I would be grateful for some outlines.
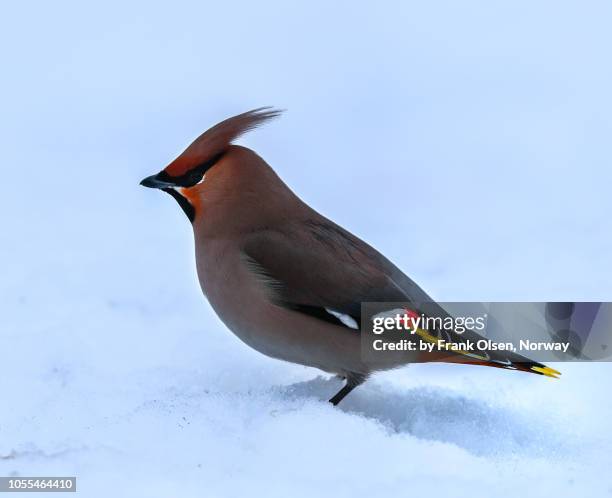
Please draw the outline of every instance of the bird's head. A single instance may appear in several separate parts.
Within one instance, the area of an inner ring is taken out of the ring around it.
[[[142,180],[140,184],[146,187],[161,189],[175,198],[192,223],[198,210],[197,199],[199,194],[202,189],[208,173],[215,165],[219,164],[219,171],[227,168],[229,174],[231,161],[227,157],[232,149],[232,142],[240,136],[263,123],[280,115],[281,111],[265,107],[243,113],[225,120],[212,127],[201,135],[181,154],[165,168],[158,173]]]

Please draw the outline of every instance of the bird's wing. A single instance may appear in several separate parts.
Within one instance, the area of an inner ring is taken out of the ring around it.
[[[242,252],[245,263],[267,290],[272,301],[276,304],[325,321],[359,330],[361,317],[361,303],[366,302],[408,303],[414,313],[430,316],[449,317],[448,313],[438,305],[414,282],[377,251],[367,244],[332,222],[321,217],[287,225],[280,228],[259,230],[246,237],[242,246]],[[468,362],[503,368],[511,368],[552,376],[557,373],[516,353],[491,351],[478,361],[459,354],[445,355],[444,361]],[[445,331],[446,342],[477,341],[483,337],[470,329],[459,334],[453,331]]]
[[[324,219],[311,219],[277,228],[258,231],[249,235],[244,242],[242,249],[246,264],[266,286],[274,303],[333,322],[348,325],[350,318],[359,324],[362,302],[402,302],[417,303],[431,300],[423,290],[372,247],[335,224]]]

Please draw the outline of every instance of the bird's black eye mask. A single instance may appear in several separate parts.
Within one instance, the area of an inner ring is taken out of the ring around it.
[[[190,221],[193,222],[195,217],[195,209],[186,197],[176,190],[177,187],[189,188],[199,183],[204,177],[205,173],[217,163],[226,151],[222,152],[194,168],[179,176],[171,176],[164,170],[155,175],[153,175],[142,180],[141,185],[152,188],[157,188],[162,190],[172,196],[177,202]]]
[[[152,177],[158,182],[166,184],[167,187],[173,186],[178,187],[183,187],[187,188],[195,185],[201,181],[207,171],[217,163],[226,152],[222,151],[203,163],[179,176],[172,176],[167,173],[165,169]]]

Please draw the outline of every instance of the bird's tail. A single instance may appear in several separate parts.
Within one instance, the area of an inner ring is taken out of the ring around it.
[[[492,359],[470,353],[463,355],[459,352],[459,354],[447,355],[442,359],[436,360],[451,363],[458,363],[475,365],[479,365],[504,369],[521,371],[558,379],[561,374],[558,370],[552,368],[538,362],[531,361],[525,358],[520,357],[520,360],[516,361],[508,359]]]
[[[518,360],[503,358],[505,359],[493,359],[469,353],[465,355],[458,354],[451,357],[446,357],[443,361],[447,362],[480,365],[504,369],[521,371],[558,379],[562,372],[535,361],[531,361],[518,355],[512,356],[518,356]]]
[[[559,378],[561,372],[537,362],[528,362],[512,363],[511,361],[511,368],[518,370],[537,374],[542,375],[553,378]]]
[[[541,363],[533,361],[516,353],[510,352],[504,355],[500,352],[482,352],[476,353],[453,347],[450,354],[446,353],[441,358],[432,361],[440,361],[452,363],[460,363],[486,366],[520,371],[542,375],[553,378],[558,378],[562,373]],[[423,329],[417,328],[416,334],[426,341],[429,342],[439,343],[439,339]]]

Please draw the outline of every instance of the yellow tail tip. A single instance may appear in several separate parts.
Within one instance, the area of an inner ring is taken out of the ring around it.
[[[549,367],[537,367],[533,366],[535,367],[531,367],[531,370],[551,378],[559,378],[560,374],[562,373],[558,371]]]

